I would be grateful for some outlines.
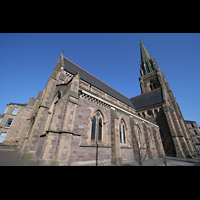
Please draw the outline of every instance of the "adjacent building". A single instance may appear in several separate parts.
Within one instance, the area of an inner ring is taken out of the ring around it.
[[[197,150],[198,148],[199,154],[200,152],[200,132],[197,122],[193,121],[185,120],[186,123],[192,137],[193,141],[195,143]]]
[[[5,146],[5,145],[9,146],[13,146],[17,147],[22,134],[25,127],[27,123],[27,121],[30,116],[33,104],[34,104],[35,98],[31,97],[29,101],[29,103],[20,104],[18,103],[13,103],[7,104],[7,106],[3,114],[0,119],[0,146]]]

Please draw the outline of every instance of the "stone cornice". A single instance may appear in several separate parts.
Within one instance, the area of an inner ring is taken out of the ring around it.
[[[60,131],[54,130],[50,130],[50,129],[46,131],[47,132],[39,136],[42,137],[47,135],[45,134],[51,133],[49,132],[60,134],[71,134],[77,136],[82,136],[79,134],[75,133],[71,131],[67,131],[61,130]]]

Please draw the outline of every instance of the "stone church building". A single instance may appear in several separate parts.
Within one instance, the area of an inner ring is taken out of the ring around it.
[[[17,139],[17,146],[24,154],[30,154],[44,164],[67,165],[101,165],[111,164],[121,165],[127,162],[138,161],[139,157],[143,157],[147,159],[152,159],[166,155],[178,157],[184,157],[191,158],[198,155],[195,145],[183,118],[179,107],[167,81],[155,59],[153,60],[142,42],[140,40],[141,60],[140,69],[141,77],[139,78],[141,90],[141,95],[129,99],[103,82],[72,62],[61,54],[43,91],[39,93],[33,105],[29,106],[30,113],[25,122],[25,127]],[[6,135],[5,139],[0,145],[7,141],[9,136]],[[4,124],[0,123],[0,132]]]

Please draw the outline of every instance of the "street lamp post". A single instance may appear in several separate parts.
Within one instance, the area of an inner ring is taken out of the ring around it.
[[[98,166],[98,142],[96,138],[96,166]]]

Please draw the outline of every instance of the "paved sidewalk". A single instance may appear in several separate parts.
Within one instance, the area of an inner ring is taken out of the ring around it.
[[[21,154],[20,152],[16,152],[14,149],[10,149],[4,150],[5,149],[0,149],[0,166],[34,166],[38,165],[37,162],[32,159],[26,158],[20,158]]]
[[[15,149],[0,149],[0,166],[41,166],[37,161],[31,158],[27,155],[23,157],[21,157],[21,153],[16,151]],[[167,166],[200,166],[200,157],[196,158],[188,159],[190,158],[183,158],[167,157]],[[157,158],[155,159],[149,159],[144,162],[143,166],[166,166],[161,158]],[[131,162],[128,162],[123,164],[123,166],[139,166],[139,164],[135,161]],[[116,166],[114,165],[106,165],[109,166]]]
[[[200,166],[200,157],[195,157],[191,159],[192,158],[181,158],[171,157],[167,157],[167,162],[168,160],[169,164],[168,166]]]
[[[200,166],[200,157],[196,158],[191,158],[193,159],[187,158],[181,158],[171,157],[167,157],[167,166],[196,166]],[[144,161],[143,166],[166,166],[164,163],[162,158],[157,158],[155,159],[151,159],[145,160],[145,163]],[[138,163],[135,161],[131,163],[130,162],[128,163],[124,163],[123,166],[139,166],[139,163]]]

